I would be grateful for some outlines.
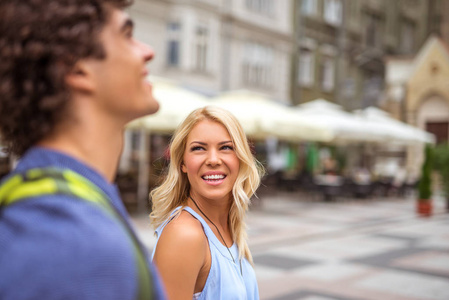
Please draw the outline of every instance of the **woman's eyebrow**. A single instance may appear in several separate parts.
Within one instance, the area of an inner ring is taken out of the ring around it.
[[[207,143],[198,141],[192,141],[190,144],[190,145],[196,143],[202,145],[207,145]]]
[[[202,145],[207,145],[207,143],[199,141],[192,141],[190,144],[190,145],[196,143]],[[228,143],[232,143],[232,141],[228,140],[230,141],[223,141],[218,143],[218,145],[226,144]]]

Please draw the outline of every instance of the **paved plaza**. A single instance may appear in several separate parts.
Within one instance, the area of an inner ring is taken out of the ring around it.
[[[449,215],[445,213],[443,197],[435,196],[435,214],[429,218],[417,217],[414,209],[415,201],[413,196],[403,199],[393,198],[371,199],[339,199],[334,202],[326,203],[318,199],[311,199],[307,194],[280,192],[274,192],[262,196],[254,203],[248,217],[249,241],[254,259],[261,299],[293,300],[297,299],[306,300],[380,299],[387,300],[449,300]],[[139,233],[148,248],[152,249],[155,239],[146,216],[133,217]]]

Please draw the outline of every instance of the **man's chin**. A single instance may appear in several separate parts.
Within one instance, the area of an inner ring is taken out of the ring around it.
[[[152,98],[151,100],[147,114],[148,115],[154,114],[155,113],[159,111],[160,107],[159,103],[156,99]]]
[[[133,121],[133,120],[152,115],[159,111],[160,107],[159,102],[153,98],[152,97],[149,99],[145,99],[146,101],[145,107],[141,107],[137,110],[135,110],[127,117],[131,118],[127,121],[129,122]]]
[[[148,100],[147,98],[147,106],[145,111],[142,116],[145,116],[154,114],[159,111],[160,107],[160,105],[159,103],[154,97],[150,96]]]

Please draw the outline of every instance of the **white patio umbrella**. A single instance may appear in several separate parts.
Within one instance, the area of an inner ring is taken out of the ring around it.
[[[184,120],[187,115],[195,109],[209,105],[210,101],[206,97],[182,87],[172,80],[155,77],[150,77],[149,79],[153,86],[153,95],[158,100],[160,107],[157,113],[137,119],[126,126],[129,128],[143,128],[152,132],[153,133],[170,133],[174,131],[180,123]]]
[[[390,142],[398,144],[402,144],[431,143],[435,143],[435,138],[433,134],[429,133],[418,128],[402,122],[397,120],[393,118],[386,112],[378,108],[374,107],[370,107],[355,112],[364,120],[373,124],[380,130],[383,130],[389,133]]]
[[[270,136],[274,136],[282,139],[294,141],[299,140],[322,141],[328,141],[333,138],[332,133],[319,123],[313,121],[309,122],[296,117],[291,108],[283,104],[270,99],[268,96],[258,93],[246,90],[237,90],[235,91],[227,92],[215,98],[212,102],[213,104],[226,109],[233,113],[241,123],[244,129],[247,134],[256,138],[264,138]]]
[[[303,120],[318,122],[329,129],[334,134],[333,142],[343,143],[358,142],[381,142],[387,140],[388,136],[386,132],[378,130],[374,124],[365,121],[361,118],[351,113],[344,111],[341,106],[322,99],[317,99],[310,102],[298,105],[295,110],[297,117]]]

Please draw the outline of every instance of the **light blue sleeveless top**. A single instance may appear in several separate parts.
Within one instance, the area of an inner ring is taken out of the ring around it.
[[[226,247],[220,242],[204,219],[190,207],[184,207],[183,209],[188,212],[194,217],[200,221],[207,237],[211,254],[211,268],[202,292],[199,295],[198,300],[255,300],[259,299],[258,287],[254,270],[250,263],[244,257],[240,262],[238,259],[238,246],[234,243],[229,249],[236,261],[235,264]],[[171,221],[171,217],[156,229],[157,239],[152,255],[153,260],[158,241],[166,225]],[[172,211],[172,215],[178,211],[181,206]]]

